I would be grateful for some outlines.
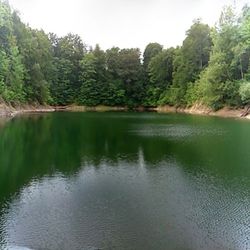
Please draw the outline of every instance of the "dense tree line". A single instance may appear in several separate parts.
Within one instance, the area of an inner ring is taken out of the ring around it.
[[[33,29],[21,22],[17,12],[12,10],[7,3],[0,0],[0,98],[4,101],[14,105],[24,103],[34,103],[56,105],[63,105],[74,104],[92,106],[102,105],[135,107],[136,106],[143,106],[147,107],[161,105],[191,106],[195,104],[202,104],[217,109],[226,105],[238,107],[250,104],[250,7],[245,6],[239,16],[235,15],[232,7],[225,7],[216,26],[211,28],[197,19],[186,33],[186,37],[182,45],[176,48],[163,49],[163,46],[157,43],[150,43],[142,54],[138,48],[122,49],[116,47],[103,51],[98,44],[93,48],[86,46],[78,35],[70,34],[64,37],[58,37],[54,34],[47,34],[41,30]]]

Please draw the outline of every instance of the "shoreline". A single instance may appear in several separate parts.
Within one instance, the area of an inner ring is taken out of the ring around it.
[[[15,107],[10,106],[5,104],[0,104],[0,118],[8,117],[10,118],[19,115],[27,113],[43,113],[54,112],[56,111],[55,107],[49,106],[44,106],[36,105],[38,106],[32,105],[26,105]]]
[[[26,105],[15,107],[10,106],[5,104],[0,104],[0,118],[10,118],[14,117],[18,115],[26,114],[39,113],[62,112],[99,112],[118,111],[122,111],[126,112],[129,111],[128,107],[114,106],[116,107],[104,106],[100,106],[92,107],[72,105],[66,106],[53,106],[31,105]],[[196,105],[192,107],[188,108],[178,108],[173,106],[165,105],[164,106],[160,106],[153,108],[138,107],[134,109],[134,111],[143,112],[149,111],[153,112],[162,113],[177,113],[197,115],[210,116],[229,118],[250,119],[250,114],[245,116],[241,116],[246,112],[246,109],[234,109],[227,107],[221,109],[217,111],[214,111],[206,107],[200,105]]]
[[[206,116],[210,116],[228,118],[248,119],[250,119],[250,113],[244,116],[243,115],[246,111],[246,109],[234,109],[229,107],[225,107],[217,111],[213,111],[213,110],[207,107],[199,105],[194,105],[193,107],[187,108],[179,108],[172,106],[164,105],[166,106],[160,106],[155,109],[157,112],[162,113],[177,113],[188,114]]]

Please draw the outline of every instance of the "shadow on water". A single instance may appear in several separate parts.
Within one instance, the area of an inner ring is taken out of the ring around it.
[[[183,115],[168,115],[148,113],[56,113],[17,117],[0,128],[0,241],[15,244],[25,242],[28,247],[42,246],[49,249],[66,248],[78,249],[82,246],[94,247],[91,243],[96,242],[97,246],[108,250],[112,246],[122,249],[130,249],[133,243],[140,249],[165,249],[166,242],[176,249],[191,249],[208,248],[219,249],[227,247],[237,249],[248,246],[249,242],[249,230],[247,222],[250,216],[245,208],[249,205],[250,183],[249,153],[250,143],[249,122],[235,120]],[[57,242],[60,237],[66,239],[62,242]],[[38,227],[39,231],[30,232]],[[47,246],[43,241],[48,238]]]

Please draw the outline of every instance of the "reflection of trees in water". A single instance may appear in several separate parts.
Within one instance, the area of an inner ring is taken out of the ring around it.
[[[147,155],[146,159],[148,162],[161,160],[167,153],[165,148],[166,142],[158,139],[156,140],[145,138],[140,138],[133,134],[129,133],[129,129],[134,120],[129,117],[120,119],[112,119],[112,115],[106,114],[100,114],[96,115],[91,113],[82,115],[73,113],[69,117],[67,113],[61,113],[57,114],[49,114],[25,116],[15,118],[5,125],[4,129],[0,130],[0,187],[2,194],[14,193],[17,189],[26,183],[32,178],[38,178],[45,175],[50,175],[56,172],[61,172],[66,175],[76,172],[82,167],[87,164],[98,167],[105,161],[113,166],[117,166],[120,161],[133,162],[138,162],[138,156],[139,148]]]
[[[239,165],[236,172],[234,168],[230,173],[225,170],[225,161],[228,167],[233,166],[236,162],[233,155],[229,154],[226,159],[219,154],[221,145],[230,152],[232,145],[227,145],[221,141],[218,135],[209,135],[178,139],[172,137],[162,136],[143,136],[134,132],[134,126],[140,124],[147,128],[147,124],[155,125],[157,130],[157,124],[162,124],[161,127],[168,122],[175,123],[174,126],[183,123],[188,126],[193,123],[193,119],[199,123],[199,118],[191,118],[187,117],[183,120],[178,119],[166,120],[154,115],[153,119],[140,119],[140,115],[121,115],[109,113],[100,114],[90,113],[58,113],[54,114],[47,114],[17,117],[6,124],[4,129],[0,130],[0,187],[1,197],[9,193],[13,193],[24,184],[29,182],[31,178],[39,178],[45,175],[51,175],[58,172],[68,175],[76,172],[86,165],[98,167],[105,161],[111,166],[118,166],[120,162],[138,163],[142,155],[146,168],[158,167],[162,161],[171,160],[179,162],[188,171],[197,171],[197,167],[211,169],[221,173],[223,175],[235,175],[242,169]],[[210,118],[205,123],[215,125],[214,121]],[[204,125],[205,117],[200,125]],[[219,124],[224,126],[224,121]]]
[[[230,228],[236,223],[231,221],[237,216],[238,226],[244,221],[248,212],[243,209],[248,205],[249,189],[241,176],[249,176],[247,152],[249,125],[228,120],[212,120],[208,118],[186,117],[181,120],[174,117],[168,120],[159,118],[156,114],[153,119],[140,119],[139,115],[125,115],[120,117],[116,114],[70,113],[56,113],[52,114],[35,115],[16,118],[8,122],[0,132],[0,243],[6,238],[1,227],[5,217],[4,211],[15,211],[13,200],[21,201],[22,194],[26,193],[41,202],[41,197],[32,191],[32,183],[38,183],[34,190],[40,190],[43,183],[54,182],[53,197],[64,197],[61,192],[65,192],[69,195],[63,212],[76,208],[71,214],[77,215],[79,211],[86,212],[90,221],[94,221],[97,213],[104,220],[111,217],[115,221],[121,221],[119,228],[112,233],[117,234],[114,238],[119,240],[124,234],[132,232],[141,232],[141,228],[162,228],[161,232],[171,234],[168,224],[172,226],[172,236],[181,235],[188,242],[195,243],[202,232],[218,240],[227,238],[230,245],[232,241]],[[181,133],[180,126],[186,131],[193,130],[193,120],[200,130],[210,126],[224,130],[229,129],[229,134],[206,133],[197,135],[178,134],[177,138],[168,135],[170,125]],[[112,208],[116,210],[116,214],[108,209],[101,210],[99,206],[106,208],[110,197],[112,197]],[[134,223],[127,223],[127,216],[122,217],[128,211],[135,216],[131,219]],[[155,232],[152,238],[162,237],[166,239],[165,235]],[[50,178],[42,177],[51,176],[59,172],[63,177]],[[96,171],[87,171],[87,166],[101,168]],[[94,204],[88,212],[82,204]],[[73,188],[78,185],[84,188],[67,190],[71,183]],[[196,234],[189,229],[193,226],[197,229]],[[148,240],[147,247],[154,242],[145,236]],[[97,172],[101,173],[98,180],[94,176]],[[81,191],[91,193],[91,195],[82,195]],[[168,212],[168,223],[163,224]],[[145,134],[140,133],[141,125],[144,129]],[[224,224],[228,233],[224,236]],[[29,218],[29,222],[37,221],[39,217],[33,220]],[[239,234],[235,234],[234,239],[239,239]],[[92,187],[91,192],[84,187]],[[80,232],[82,224],[77,224]],[[209,175],[215,171],[217,176]],[[111,167],[120,169],[115,172]],[[237,181],[234,187],[232,179]],[[218,221],[222,222],[222,226],[218,226]],[[49,204],[46,199],[42,203]],[[235,132],[230,126],[235,126]],[[150,134],[145,133],[150,128]],[[64,178],[65,174],[71,178]],[[29,208],[29,201],[25,204]],[[24,235],[28,232],[23,229]],[[54,205],[59,205],[55,200]],[[55,217],[52,212],[51,218]],[[88,186],[91,182],[95,184]],[[240,135],[244,136],[244,141]],[[147,173],[141,175],[137,173]]]

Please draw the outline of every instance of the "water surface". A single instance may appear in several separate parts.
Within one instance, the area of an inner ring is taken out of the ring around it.
[[[0,248],[25,247],[31,249],[192,249],[250,249],[250,121],[184,115],[145,113],[52,113],[54,114],[28,115],[15,118],[0,125]]]

